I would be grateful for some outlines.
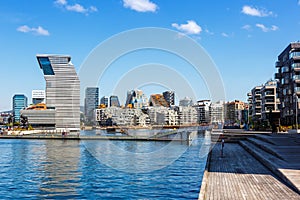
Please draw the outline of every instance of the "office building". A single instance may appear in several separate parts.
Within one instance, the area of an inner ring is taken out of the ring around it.
[[[23,94],[17,94],[13,96],[13,114],[14,122],[20,122],[20,117],[21,113],[20,112],[21,110],[26,108],[28,104],[28,100],[26,96]]]
[[[125,107],[130,108],[135,108],[140,109],[148,106],[148,99],[145,94],[144,95],[142,90],[132,90],[127,92],[127,97]]]
[[[44,121],[33,121],[33,119],[39,119],[35,116],[43,115],[47,112],[50,112],[54,119],[56,131],[57,130],[73,132],[78,132],[80,129],[80,82],[76,72],[74,66],[71,62],[71,57],[62,55],[37,55],[37,58],[40,68],[43,72],[46,83],[46,98],[47,110],[26,110],[22,111],[23,115],[28,116],[28,121],[37,124],[44,124]],[[50,120],[48,118],[44,120]]]
[[[106,109],[109,105],[109,97],[105,96],[104,96],[100,99],[100,103],[102,107],[106,107]]]
[[[32,90],[32,104],[35,105],[41,103],[45,103],[45,101],[46,95],[44,90]]]
[[[299,108],[300,86],[300,42],[293,42],[288,45],[280,54],[276,63],[276,67],[278,71],[275,75],[275,77],[278,81],[278,85],[277,90],[279,99],[281,103],[280,110],[280,116],[281,120],[280,121],[282,125],[294,125],[296,122],[296,116],[299,123]],[[296,115],[297,112],[297,117]]]
[[[109,101],[110,99],[110,107],[120,107],[120,103],[118,97],[119,96],[111,95]]]
[[[84,112],[87,121],[94,121],[94,112],[97,107],[98,109],[99,101],[99,88],[97,87],[87,87],[85,91],[84,108]]]
[[[169,106],[174,106],[175,104],[175,92],[173,91],[165,91],[164,93],[163,91],[163,96],[166,101],[168,102]]]

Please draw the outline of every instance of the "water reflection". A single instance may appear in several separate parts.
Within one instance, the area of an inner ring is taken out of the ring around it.
[[[79,185],[81,174],[78,168],[80,157],[80,150],[78,141],[66,141],[46,140],[45,143],[45,156],[43,160],[41,160],[44,176],[41,181],[40,187],[39,188],[41,192],[41,197],[59,197],[63,198],[65,195],[74,197],[79,196],[76,189]]]
[[[0,199],[89,199],[197,199],[199,191],[206,158],[199,158],[200,145],[203,138],[200,138],[198,142],[191,146],[179,143],[157,142],[144,142],[114,141],[116,146],[119,146],[127,152],[135,152],[133,156],[129,157],[123,156],[122,151],[115,151],[107,141],[90,141],[95,153],[91,152],[82,141],[42,140],[0,140]],[[100,155],[109,160],[111,164],[121,168],[123,171],[108,167],[101,162],[93,155]],[[167,160],[171,158],[176,160],[154,171],[147,172],[145,169],[155,166],[159,166],[161,160]],[[172,156],[173,152],[184,150],[184,153],[180,157],[176,159]],[[143,173],[126,173],[126,168],[135,171],[144,170]]]

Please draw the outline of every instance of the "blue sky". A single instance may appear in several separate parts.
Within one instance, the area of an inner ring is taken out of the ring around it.
[[[130,29],[146,27],[158,27],[176,30],[188,35],[200,44],[212,58],[221,74],[226,92],[226,100],[246,100],[246,94],[254,85],[259,85],[274,77],[275,69],[274,64],[279,54],[290,42],[300,40],[300,3],[296,0],[246,0],[224,1],[198,0],[116,0],[112,1],[102,0],[12,0],[8,1],[0,1],[0,55],[1,79],[2,87],[0,87],[0,110],[11,110],[11,97],[17,93],[24,93],[27,97],[31,98],[31,89],[45,89],[45,82],[36,60],[35,55],[40,53],[67,54],[72,56],[72,61],[78,72],[84,60],[97,45],[113,35]],[[130,54],[128,58],[118,60],[119,65],[111,73],[110,79],[114,81],[116,73],[121,77],[122,66],[130,67],[132,63]],[[196,77],[190,77],[190,84],[196,87],[197,99],[207,98],[206,88],[200,84]],[[152,57],[155,62],[159,62],[158,58],[171,59],[168,55],[161,55],[156,52],[144,52],[148,64]],[[170,61],[176,70],[188,77],[192,71]],[[111,95],[105,84],[100,82],[100,96]],[[147,95],[162,92],[162,87],[145,88]],[[123,103],[126,91],[122,94],[117,94]],[[142,56],[136,53],[137,58]]]

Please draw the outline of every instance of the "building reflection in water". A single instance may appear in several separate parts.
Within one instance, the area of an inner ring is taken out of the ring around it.
[[[66,198],[74,197],[78,197],[77,189],[80,185],[81,173],[79,169],[78,170],[80,159],[80,152],[79,141],[74,141],[70,140],[66,141],[56,140],[46,140],[45,143],[45,156],[42,161],[42,168],[44,175],[41,181],[39,189],[41,193],[41,197],[50,197],[61,198],[68,197]]]

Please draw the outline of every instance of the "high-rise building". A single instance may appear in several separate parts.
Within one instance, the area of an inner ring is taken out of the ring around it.
[[[282,52],[278,57],[278,61],[276,63],[276,67],[278,71],[275,75],[275,77],[278,81],[278,85],[277,90],[279,98],[281,103],[280,110],[280,119],[281,117],[280,123],[283,125],[291,125],[295,124],[296,120],[296,112],[299,123],[299,112],[300,83],[300,42],[293,42],[288,45]]]
[[[100,100],[100,104],[105,105],[105,107],[108,107],[109,105],[109,97],[105,96],[103,96]]]
[[[168,107],[170,106],[168,102],[165,99],[163,95],[159,94],[154,94],[150,96],[149,105],[151,106],[158,107],[162,106],[164,107]]]
[[[78,77],[74,66],[71,62],[71,57],[62,55],[47,55],[43,54],[41,55],[37,55],[37,58],[39,65],[43,72],[46,83],[46,98],[47,108],[51,110],[55,109],[55,125],[56,129],[67,129],[70,131],[80,131],[80,82]]]
[[[120,107],[120,103],[119,102],[118,96],[112,95],[110,97],[110,107]]]
[[[144,95],[142,90],[132,90],[127,92],[126,107],[137,108],[142,109],[140,108],[147,107],[148,105],[148,99],[145,94]]]
[[[27,97],[23,94],[17,94],[13,96],[13,114],[14,120],[15,122],[19,122],[20,121],[20,117],[21,113],[20,112],[21,110],[26,108],[28,104],[28,102],[26,101],[28,101]]]
[[[37,104],[41,103],[45,103],[45,101],[46,95],[44,90],[32,90],[32,104],[36,105]]]
[[[163,96],[166,101],[168,102],[169,106],[174,106],[175,104],[175,95],[174,91],[165,91],[164,93],[163,91]]]
[[[87,87],[85,91],[84,109],[86,118],[89,121],[94,121],[94,110],[98,107],[99,103],[99,88],[97,87]]]

